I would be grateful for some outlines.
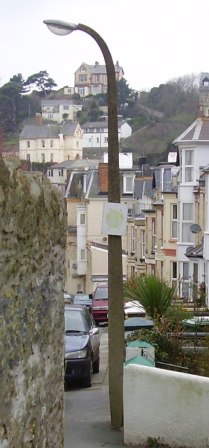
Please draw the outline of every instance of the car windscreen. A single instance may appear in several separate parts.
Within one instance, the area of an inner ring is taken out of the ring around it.
[[[65,310],[65,332],[87,332],[88,328],[87,329],[87,324],[85,320],[85,318],[81,310]]]
[[[106,287],[97,287],[94,294],[94,300],[106,300],[104,299],[108,300],[108,288]]]
[[[82,305],[82,302],[86,303],[90,302],[90,300],[89,295],[75,295],[74,298],[74,304],[79,304],[81,303]]]

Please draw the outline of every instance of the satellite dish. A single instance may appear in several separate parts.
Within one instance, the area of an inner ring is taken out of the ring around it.
[[[190,227],[190,231],[195,234],[199,233],[201,230],[201,228],[199,224],[192,224]]]

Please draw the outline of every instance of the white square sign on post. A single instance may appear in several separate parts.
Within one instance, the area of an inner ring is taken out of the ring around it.
[[[126,233],[127,218],[128,208],[127,204],[115,203],[114,203],[109,202],[104,204],[103,211],[102,230],[102,234],[108,235],[112,235],[121,236],[125,235]]]

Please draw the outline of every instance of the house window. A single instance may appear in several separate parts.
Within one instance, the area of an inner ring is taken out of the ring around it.
[[[155,251],[156,234],[155,223],[155,219],[152,219],[152,247],[151,252],[154,253]]]
[[[132,252],[135,253],[135,230],[134,226],[131,226],[131,254]]]
[[[30,154],[27,154],[26,156],[26,160],[29,161],[30,161]]]
[[[108,141],[108,137],[105,137],[104,140],[105,143],[109,142]]]
[[[69,108],[69,106],[68,105],[64,105],[63,108],[63,110],[68,110]]]
[[[53,148],[53,140],[50,140],[50,147]]]
[[[100,81],[100,76],[101,75],[97,74],[95,76],[95,81],[98,82]]]
[[[190,229],[190,227],[193,222],[193,204],[191,203],[183,203],[182,216],[182,242],[193,242],[194,238],[194,237]]]
[[[50,161],[53,162],[53,153],[51,153],[50,156]]]
[[[177,239],[177,204],[171,204],[171,238],[173,239]]]
[[[48,170],[48,177],[53,177],[53,170],[49,169],[51,170]]]
[[[80,216],[80,223],[81,225],[85,225],[86,221],[86,217],[85,213],[81,213]]]
[[[140,233],[141,249],[141,258],[144,258],[145,256],[145,230],[141,230]]]
[[[85,94],[85,88],[78,88],[78,93],[79,95],[84,96]]]
[[[183,268],[182,285],[182,297],[187,298],[189,297],[189,262],[183,262]]]
[[[171,262],[171,283],[172,287],[176,288],[177,286],[177,262]]]
[[[81,249],[80,253],[81,261],[85,261],[86,257],[86,253],[85,249]]]
[[[30,148],[30,141],[27,141],[27,148]]]
[[[133,177],[131,176],[124,176],[124,193],[133,193]]]
[[[42,152],[41,157],[42,163],[45,163],[45,154],[43,153]]]
[[[87,75],[85,74],[80,74],[79,77],[79,82],[83,82],[87,81]]]
[[[98,136],[96,140],[97,142],[98,144],[99,142],[99,138]]]
[[[45,140],[41,140],[41,144],[42,148],[45,148]]]
[[[194,163],[193,161],[194,157],[194,151],[192,150],[185,150],[185,182],[193,182],[194,180]]]
[[[63,169],[60,169],[59,172],[59,177],[63,177]]]

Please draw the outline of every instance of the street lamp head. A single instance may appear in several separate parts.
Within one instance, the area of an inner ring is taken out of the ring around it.
[[[57,35],[63,36],[69,34],[75,30],[76,30],[78,26],[75,24],[70,23],[62,21],[56,20],[44,20],[43,23],[47,25],[48,29],[53,33]]]

